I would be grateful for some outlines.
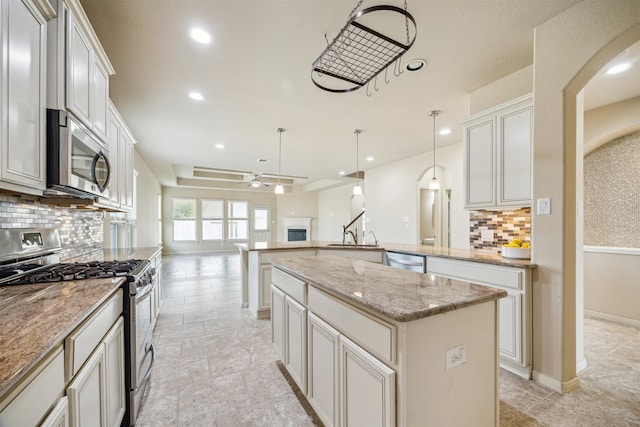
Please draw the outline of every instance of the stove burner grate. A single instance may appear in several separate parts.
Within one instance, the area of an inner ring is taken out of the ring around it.
[[[52,282],[78,280],[97,278],[120,277],[132,274],[144,261],[140,260],[133,259],[124,261],[95,261],[83,263],[64,263],[54,264],[49,266],[20,276],[13,280],[3,283],[3,285],[31,284]]]

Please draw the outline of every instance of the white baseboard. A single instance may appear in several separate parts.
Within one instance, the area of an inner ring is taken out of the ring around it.
[[[584,309],[584,315],[595,318],[617,323],[637,328],[640,328],[640,320],[637,320],[605,313]]]
[[[586,369],[587,367],[587,361],[584,357],[583,359],[577,362],[576,365],[576,372],[579,373]]]
[[[573,390],[578,388],[580,385],[580,381],[578,377],[576,377],[566,382],[562,382],[541,373],[534,370],[532,373],[532,379],[537,382],[557,392],[562,393],[567,393]]]

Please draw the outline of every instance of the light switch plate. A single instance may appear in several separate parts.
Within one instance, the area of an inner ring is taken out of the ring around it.
[[[481,230],[481,240],[484,242],[493,242],[494,238],[494,234],[493,230]]]
[[[466,347],[466,343],[457,347],[450,349],[446,351],[446,370],[448,370],[466,363],[467,356]]]
[[[537,199],[537,214],[540,215],[550,215],[551,213],[551,203],[550,198],[541,198]]]

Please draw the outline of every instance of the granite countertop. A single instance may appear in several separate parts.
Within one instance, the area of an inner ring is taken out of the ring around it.
[[[310,242],[263,242],[251,244],[240,243],[235,245],[245,251],[266,251],[308,249],[336,249],[388,251],[404,253],[414,255],[422,255],[505,266],[532,269],[538,266],[529,260],[510,259],[505,258],[495,252],[478,250],[439,247],[415,244],[389,243],[380,243],[376,246],[338,245],[334,242],[312,241]]]
[[[374,263],[335,256],[317,256],[276,260],[274,266],[297,277],[310,285],[326,292],[350,304],[399,322],[405,322],[439,314],[498,299],[507,296],[506,291],[491,287],[394,268]]]
[[[9,286],[0,287],[0,365],[0,398],[56,346],[61,345],[65,337],[71,332],[92,312],[111,296],[122,284],[123,278],[103,278],[49,283]]]

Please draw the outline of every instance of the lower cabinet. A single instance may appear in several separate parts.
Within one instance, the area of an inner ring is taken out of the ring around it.
[[[68,398],[65,396],[61,398],[56,406],[42,423],[40,427],[69,427],[70,424],[68,406]]]
[[[289,373],[318,415],[325,426],[371,426],[392,427],[396,425],[395,399],[396,377],[395,371],[315,314],[306,306],[307,285],[277,270],[271,290],[271,309],[272,343]],[[277,286],[282,286],[287,292]]]
[[[123,321],[121,317],[98,346],[93,354],[74,378],[67,389],[67,395],[69,399],[70,421],[70,427],[86,427],[97,426],[116,427],[120,425],[125,412],[124,359],[124,336]]]

